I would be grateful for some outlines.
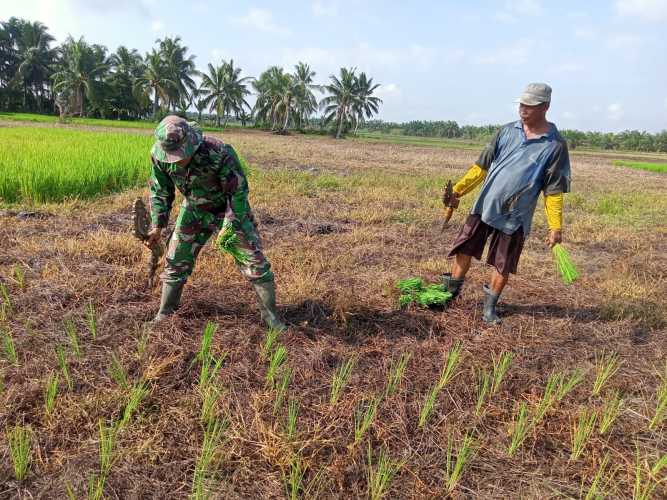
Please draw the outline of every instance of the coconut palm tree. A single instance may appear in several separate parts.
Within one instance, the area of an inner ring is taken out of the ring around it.
[[[153,92],[153,120],[157,120],[161,99],[163,103],[169,104],[169,91],[177,85],[169,73],[167,65],[163,61],[159,52],[153,49],[152,52],[147,54],[145,60],[145,69],[143,74],[135,80],[135,93],[139,95],[149,96]]]
[[[184,95],[189,93],[197,86],[193,78],[199,75],[194,63],[195,55],[187,56],[188,47],[182,45],[180,37],[175,38],[165,37],[164,40],[156,40],[159,46],[159,53],[167,69],[172,84],[168,89],[168,95],[167,110],[171,107],[175,110],[177,105]]]
[[[366,118],[370,118],[379,112],[379,106],[382,102],[381,98],[371,95],[381,84],[373,84],[373,78],[369,79],[363,71],[357,79],[357,94],[354,106],[354,117],[355,125],[354,132],[356,133],[360,124],[364,123]]]
[[[73,95],[78,114],[83,116],[86,97],[94,105],[99,103],[103,79],[110,67],[105,55],[104,47],[97,45],[89,46],[82,36],[79,40],[75,40],[70,36],[60,48],[62,69],[53,74],[54,90],[59,91],[69,90]]]
[[[318,106],[317,100],[312,90],[322,91],[322,86],[312,83],[316,73],[312,71],[309,65],[300,61],[295,67],[295,71],[293,75],[295,89],[296,89],[295,105],[298,121],[298,128],[302,128],[304,124],[308,124],[308,119],[312,113],[316,111]]]
[[[289,75],[284,72],[282,68],[276,66],[272,66],[261,74],[259,78],[251,83],[257,93],[257,98],[253,112],[255,119],[260,122],[267,124],[271,123],[271,130],[276,131],[280,123],[284,123],[280,111],[284,106],[284,98],[285,90],[290,86]]]
[[[333,75],[330,76],[331,83],[325,86],[325,90],[330,94],[322,99],[320,106],[324,112],[324,122],[329,123],[335,119],[336,138],[340,138],[345,128],[353,122],[355,114],[355,106],[357,101],[358,87],[358,80],[355,73],[356,68],[340,68],[340,78]]]
[[[232,59],[229,63],[223,60],[221,65],[216,67],[209,63],[208,68],[208,74],[202,74],[201,92],[205,95],[204,104],[210,106],[208,111],[216,113],[216,125],[220,127],[220,120],[222,116],[225,119],[223,125],[226,125],[228,115],[233,113],[237,118],[244,108],[251,108],[244,97],[251,93],[246,86],[246,82],[252,79],[249,77],[240,77],[242,69],[235,67]]]
[[[37,102],[37,110],[41,112],[43,99],[48,91],[50,77],[52,72],[51,67],[55,59],[55,51],[50,48],[50,43],[55,40],[48,32],[48,28],[40,22],[31,22],[15,18],[11,18],[9,22],[4,24],[9,33],[13,34],[16,47],[17,65],[16,70],[11,84],[22,85],[23,91],[23,108],[28,109],[28,98],[30,89]]]
[[[108,82],[110,89],[110,102],[113,109],[118,114],[118,118],[123,114],[140,116],[142,112],[150,102],[135,92],[135,80],[141,77],[145,71],[145,67],[143,59],[136,49],[130,50],[124,46],[120,46],[115,53],[109,57],[109,62],[111,66],[111,72]]]

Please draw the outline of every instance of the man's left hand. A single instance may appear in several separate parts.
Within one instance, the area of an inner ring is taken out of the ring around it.
[[[561,230],[550,230],[548,235],[545,241],[549,246],[551,249],[554,245],[562,243],[562,234]]]

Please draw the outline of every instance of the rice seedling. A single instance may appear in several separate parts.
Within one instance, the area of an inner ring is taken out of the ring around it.
[[[99,432],[99,446],[100,468],[100,479],[103,484],[106,479],[113,463],[116,440],[120,427],[119,425],[112,423],[107,426],[101,418],[98,422]]]
[[[112,353],[112,357],[110,366],[108,372],[110,376],[121,388],[125,390],[129,388],[129,381],[128,376],[120,360],[114,351]]]
[[[214,471],[212,468],[214,465],[217,447],[221,444],[223,434],[227,426],[227,421],[222,421],[217,418],[209,422],[205,430],[202,445],[195,467],[193,478],[191,498],[198,500],[208,498],[214,478]]]
[[[75,357],[80,359],[82,357],[82,353],[77,334],[76,327],[71,319],[67,319],[64,324],[65,330],[67,334],[70,344],[71,350]]]
[[[277,375],[285,363],[287,359],[287,351],[285,347],[281,345],[278,345],[269,360],[269,364],[266,375],[266,387],[275,387],[275,380]]]
[[[337,367],[333,375],[331,387],[330,404],[335,405],[338,401],[342,392],[347,384],[351,375],[356,360],[353,358],[349,358]]]
[[[22,153],[5,155],[0,173],[0,198],[9,203],[25,202],[40,203],[50,201],[58,202],[70,197],[88,198],[145,184],[149,165],[146,154],[151,144],[151,137],[132,134],[67,130],[48,128],[17,127],[0,131],[0,141],[8,152],[14,151]],[[51,153],[58,150],[57,156]]]
[[[603,482],[606,469],[609,463],[609,453],[606,453],[599,465],[589,487],[584,496],[583,487],[583,481],[579,497],[585,500],[595,500],[607,498],[609,495],[605,494],[604,487],[601,483]]]
[[[620,413],[620,409],[623,402],[618,391],[613,391],[612,395],[605,400],[605,404],[601,412],[598,430],[601,435],[603,435],[607,433]]]
[[[667,364],[666,362],[664,375],[661,378],[661,383],[657,390],[657,401],[655,413],[649,425],[649,429],[653,430],[662,423],[667,415]]]
[[[375,465],[373,465],[373,458],[370,443],[368,449],[368,470],[367,474],[368,480],[368,495],[371,500],[379,500],[383,498],[387,495],[390,485],[394,477],[402,467],[403,463],[392,460],[381,447],[377,457]]]
[[[607,354],[603,353],[600,357],[596,354],[595,360],[596,372],[596,378],[593,387],[592,395],[596,396],[600,394],[602,388],[609,378],[617,372],[621,364],[618,359],[618,355],[614,353]]]
[[[281,371],[281,374],[277,384],[276,385],[276,394],[273,407],[273,411],[274,415],[276,414],[282,405],[285,397],[287,394],[288,387],[291,379],[292,372],[290,368],[287,367]]]
[[[284,478],[287,496],[291,500],[296,500],[300,498],[303,487],[303,482],[305,471],[300,454],[296,453],[291,458],[288,467],[288,472]]]
[[[69,480],[66,480],[65,484],[66,488],[66,492],[68,500],[77,500],[77,498],[74,492],[74,488]]]
[[[577,368],[570,373],[569,377],[565,378],[564,374],[561,374],[556,392],[555,399],[559,402],[578,385],[583,381],[584,375],[582,371]]]
[[[455,371],[460,359],[460,355],[463,347],[461,342],[457,341],[447,353],[444,366],[437,384],[441,391],[451,380],[455,376]]]
[[[400,280],[396,283],[396,287],[402,292],[399,298],[399,306],[404,307],[414,302],[423,307],[439,306],[443,305],[453,297],[450,292],[445,291],[442,284],[438,283],[426,285],[421,278],[409,278],[404,280]]]
[[[12,428],[7,430],[6,432],[10,455],[16,480],[23,481],[27,474],[30,465],[32,453],[32,431],[27,427],[17,425]]]
[[[580,414],[576,425],[573,425],[572,438],[572,448],[570,458],[571,462],[579,458],[595,428],[597,414],[593,411],[583,410]]]
[[[446,455],[446,460],[445,475],[447,492],[451,494],[458,484],[462,476],[464,470],[475,450],[475,444],[474,439],[471,433],[467,432],[460,444],[460,447],[456,450],[454,449],[453,436],[450,434],[448,438],[448,443]],[[454,460],[454,454],[456,457]]]
[[[511,437],[511,441],[508,450],[509,456],[513,456],[518,449],[522,444],[526,438],[531,427],[529,422],[527,406],[525,402],[521,402],[517,413],[515,417]]]
[[[0,293],[2,300],[2,304],[4,313],[2,318],[5,319],[13,312],[13,309],[10,297],[8,288],[4,283],[0,282]]]
[[[66,359],[65,351],[62,345],[57,345],[55,349],[57,357],[58,365],[60,369],[67,384],[68,389],[70,392],[73,388],[73,382],[71,377]]]
[[[17,264],[13,266],[12,273],[20,289],[23,290],[25,289],[25,273],[23,269],[23,267],[18,264]]]
[[[568,253],[561,244],[557,244],[552,247],[552,250],[557,269],[564,283],[569,285],[574,282],[579,276],[578,272]]]
[[[3,350],[6,360],[11,364],[17,366],[19,365],[17,353],[13,338],[10,332],[2,328],[1,336],[2,335]]]
[[[382,400],[380,396],[373,398],[369,403],[362,402],[354,413],[354,441],[353,446],[359,443],[374,421],[377,413],[377,410]]]
[[[246,265],[248,261],[248,257],[241,247],[241,242],[230,222],[225,221],[215,241],[214,245],[221,253],[230,255],[238,265]]]
[[[296,436],[298,414],[299,412],[299,404],[298,400],[289,398],[288,407],[288,414],[286,428],[286,433],[288,441],[292,441]]]
[[[475,409],[475,415],[479,416],[483,406],[490,391],[492,386],[492,375],[486,369],[482,368],[482,369],[477,370],[477,399]]]
[[[47,416],[50,416],[54,408],[55,402],[56,397],[58,388],[59,378],[58,374],[51,373],[48,378],[47,383],[45,390],[45,409]]]
[[[100,500],[103,498],[103,494],[104,486],[106,482],[106,478],[102,478],[102,477],[96,474],[92,474],[88,480],[88,485],[87,496],[88,500]]]
[[[503,352],[497,360],[493,355],[493,367],[492,376],[493,380],[491,388],[491,394],[495,394],[497,393],[513,359],[513,354],[510,352]]]
[[[648,460],[641,460],[638,444],[636,447],[635,480],[633,490],[633,500],[650,500],[654,497],[653,493],[661,481],[656,478],[663,468],[667,467],[667,453],[661,456],[652,467],[648,467]],[[644,468],[648,469],[648,473],[644,479]]]
[[[139,339],[137,342],[137,356],[141,359],[144,355],[148,345],[150,337],[150,329],[144,327]]]
[[[213,420],[215,405],[219,398],[222,392],[215,384],[210,384],[206,386],[202,395],[202,404],[200,418],[200,422],[203,424],[207,424]]]
[[[134,385],[131,391],[121,419],[118,423],[118,429],[120,430],[124,429],[127,424],[145,396],[149,393],[145,382],[141,382]]]
[[[211,356],[207,356],[202,362],[199,379],[199,386],[201,390],[204,390],[216,377],[226,357],[226,353],[223,353],[217,360]]]
[[[202,337],[202,341],[196,359],[203,363],[206,359],[210,358],[210,349],[212,342],[214,336],[217,330],[217,325],[214,323],[209,321],[205,326]]]
[[[440,392],[440,389],[437,383],[430,389],[423,403],[421,408],[418,422],[418,426],[420,429],[424,427],[428,421],[433,411],[437,397]]]
[[[88,327],[89,332],[93,340],[96,340],[97,332],[97,316],[95,306],[91,301],[86,304],[86,323]]]
[[[411,357],[411,353],[403,353],[396,363],[392,360],[389,371],[387,383],[385,391],[385,396],[388,397],[396,393],[399,387],[408,363]]]
[[[4,371],[2,370],[0,370],[0,394],[1,396],[3,392],[5,387],[4,375]]]
[[[264,362],[268,359],[273,350],[273,348],[281,332],[279,329],[269,328],[266,333],[265,339],[260,352],[260,359]]]
[[[555,373],[549,377],[542,396],[535,411],[533,418],[533,425],[537,425],[541,421],[552,406],[556,399],[558,388],[561,385],[563,376],[562,373]]]

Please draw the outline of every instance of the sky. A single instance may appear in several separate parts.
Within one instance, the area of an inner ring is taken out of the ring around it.
[[[0,21],[15,16],[43,22],[60,43],[69,35],[106,46],[114,51],[120,44],[146,53],[159,37],[179,35],[194,56],[199,70],[232,58],[246,76],[257,76],[274,63],[290,71],[299,60],[308,63],[316,72],[316,83],[323,84],[342,67],[356,67],[381,84],[376,93],[384,100],[378,118],[390,121],[428,120],[454,120],[462,124],[504,123],[517,118],[514,100],[528,82],[546,82],[554,88],[549,118],[561,128],[609,131],[636,129],[657,132],[667,127],[667,0],[554,1],[532,0],[464,1],[325,0],[283,1],[133,0],[0,0]]]

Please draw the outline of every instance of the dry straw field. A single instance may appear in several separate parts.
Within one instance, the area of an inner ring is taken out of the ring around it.
[[[473,198],[468,196],[450,228],[440,233],[440,192],[445,180],[458,177],[476,157],[476,151],[299,136],[276,136],[251,130],[223,134],[251,163],[251,198],[277,279],[280,310],[292,326],[278,336],[263,330],[251,290],[229,260],[206,247],[184,295],[183,307],[174,322],[155,327],[147,323],[157,309],[158,290],[144,290],[146,250],[131,238],[130,207],[133,198],[148,194],[142,187],[98,198],[5,207],[0,213],[0,498],[414,498],[667,498],[667,176],[612,166],[610,156],[573,156],[573,193],[566,197],[565,242],[582,276],[572,287],[560,282],[543,238],[546,226],[540,209],[519,270],[502,299],[503,325],[486,329],[480,319],[481,288],[489,272],[480,264],[474,265],[462,297],[446,311],[399,307],[395,281],[415,275],[434,282],[449,266],[445,255]]]

